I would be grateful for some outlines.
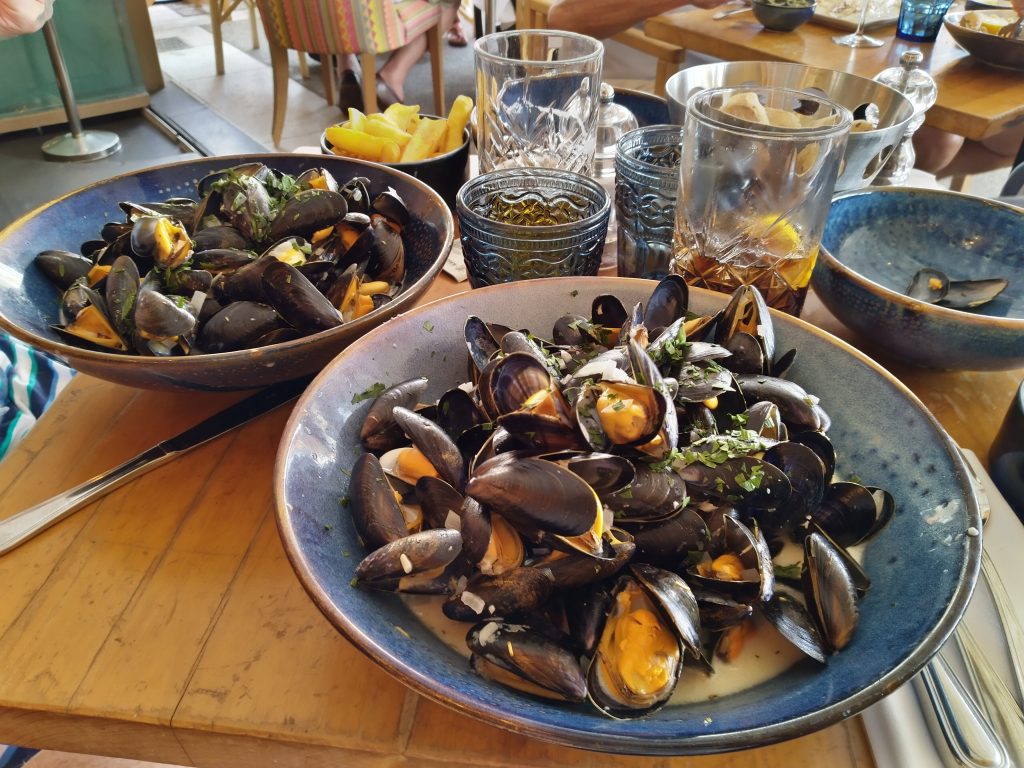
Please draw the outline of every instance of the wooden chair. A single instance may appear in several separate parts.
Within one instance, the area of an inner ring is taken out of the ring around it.
[[[648,37],[640,28],[630,28],[609,38],[622,44],[654,57],[657,61],[654,82],[654,90],[656,95],[664,97],[666,93],[666,82],[679,68],[685,58],[685,49]],[[556,0],[517,0],[517,27],[521,29],[548,29],[548,14]]]
[[[328,104],[334,104],[335,90],[331,57],[352,54],[359,55],[362,72],[362,90],[365,112],[377,112],[375,55],[395,50],[420,34],[426,32],[431,63],[435,114],[444,114],[443,37],[446,30],[440,29],[441,5],[424,0],[334,0],[330,3],[319,0],[255,0],[263,23],[271,55],[274,90],[272,133],[274,143],[279,144],[283,130],[288,88],[288,49],[317,54],[323,57],[321,68]]]
[[[222,34],[221,27],[223,21],[230,20],[231,13],[244,2],[248,8],[252,45],[253,49],[259,49],[260,43],[257,28],[255,0],[209,0],[209,7],[211,19],[211,29],[214,41],[216,74],[223,75],[225,71],[224,64]]]

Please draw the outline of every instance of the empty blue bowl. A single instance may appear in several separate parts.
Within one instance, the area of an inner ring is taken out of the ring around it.
[[[813,275],[813,288],[836,317],[867,340],[904,361],[928,368],[960,370],[1000,370],[1024,367],[1024,210],[1006,204],[949,191],[902,188],[884,188],[847,193],[835,197],[825,227],[818,262]],[[923,267],[937,268],[954,280],[1004,277],[1010,281],[1006,290],[993,302],[971,311],[954,310],[912,299],[903,294],[913,275]]]

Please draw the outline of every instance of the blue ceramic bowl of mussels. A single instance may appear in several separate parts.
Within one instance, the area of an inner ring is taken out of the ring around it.
[[[908,188],[884,188],[845,193],[834,198],[825,226],[820,254],[813,276],[813,289],[837,318],[873,345],[900,361],[930,368],[957,370],[1006,370],[1024,366],[1024,210],[1011,205],[949,191]],[[923,268],[936,268],[954,281],[1006,278],[1009,285],[993,301],[971,310],[954,309],[909,297],[904,293],[916,273]]]
[[[391,316],[408,309],[425,290],[442,267],[452,244],[454,228],[451,212],[435,192],[416,178],[379,164],[322,155],[270,154],[212,157],[173,163],[116,176],[70,193],[30,212],[0,231],[0,327],[20,339],[65,361],[76,370],[129,386],[156,389],[237,390],[260,387],[316,373],[343,347]],[[398,190],[412,216],[404,237],[407,271],[401,291],[388,303],[354,321],[293,340],[249,349],[187,356],[159,357],[123,354],[69,343],[52,328],[58,317],[60,292],[33,261],[38,251],[62,249],[78,253],[81,244],[98,239],[104,223],[124,220],[117,204],[161,201],[174,196],[197,198],[196,183],[208,174],[250,162],[261,162],[276,171],[297,175],[310,168],[325,167],[341,183],[357,176],[368,177],[370,191]]]
[[[437,301],[389,321],[339,355],[311,384],[294,410],[282,438],[275,469],[277,519],[287,555],[310,596],[333,625],[382,668],[423,695],[487,723],[531,737],[590,750],[635,754],[699,754],[745,749],[800,736],[853,715],[905,683],[937,651],[958,622],[976,581],[981,550],[979,510],[964,462],[941,426],[904,385],[856,349],[804,322],[772,311],[778,350],[798,349],[787,377],[817,397],[831,419],[830,436],[838,454],[836,474],[890,490],[897,508],[889,524],[863,546],[861,561],[874,583],[859,603],[860,620],[849,646],[822,664],[797,656],[792,666],[745,689],[708,699],[695,693],[704,683],[703,671],[685,666],[677,688],[679,698],[641,719],[613,720],[588,703],[571,704],[537,698],[484,679],[471,670],[460,641],[469,625],[455,626],[446,643],[396,594],[352,584],[354,573],[364,554],[348,509],[349,475],[362,451],[358,434],[372,402],[363,395],[418,376],[429,380],[420,401],[429,403],[467,378],[466,318],[472,315],[548,337],[556,320],[566,314],[590,315],[594,297],[614,293],[627,308],[646,300],[657,283],[639,279],[590,277],[535,280],[482,288]],[[688,309],[699,314],[715,313],[727,302],[723,295],[691,288]]]

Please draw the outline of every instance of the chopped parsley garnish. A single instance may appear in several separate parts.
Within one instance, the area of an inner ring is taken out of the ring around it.
[[[423,327],[427,332],[432,333],[435,327],[431,321],[427,320],[423,322]]]
[[[680,324],[676,333],[670,338],[663,340],[659,339],[657,344],[649,349],[652,360],[660,367],[664,365],[679,365],[685,361],[690,345],[686,340],[686,334],[684,326]]]
[[[799,562],[786,565],[778,564],[774,564],[773,568],[774,574],[777,578],[794,580],[801,578],[802,563]]]
[[[362,401],[375,398],[381,394],[387,387],[381,382],[376,382],[364,391],[353,395],[352,404],[356,404]]]

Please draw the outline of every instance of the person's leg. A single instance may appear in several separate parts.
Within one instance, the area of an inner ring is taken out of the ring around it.
[[[404,82],[409,72],[424,54],[427,46],[426,34],[421,34],[393,52],[384,66],[378,71],[377,76],[399,101],[404,100]],[[450,3],[444,3],[441,7],[441,18],[439,23],[443,29],[449,29],[457,14],[457,6]]]
[[[915,167],[930,173],[934,173],[945,167],[957,153],[963,144],[964,137],[934,128],[928,125],[923,125],[914,135],[912,140],[916,156]]]

